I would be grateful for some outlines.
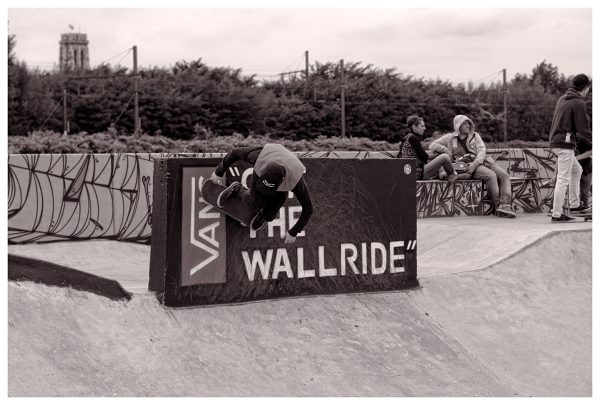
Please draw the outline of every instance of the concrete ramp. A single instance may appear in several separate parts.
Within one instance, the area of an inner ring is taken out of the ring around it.
[[[415,305],[406,293],[324,296],[258,302],[243,305],[178,309],[163,308],[149,294],[136,294],[130,302],[114,301],[90,293],[19,282],[9,284],[9,395],[110,396],[281,396],[354,396],[358,395],[449,396],[511,395],[516,394]]]
[[[115,301],[91,293],[19,281],[8,283],[8,390],[10,396],[438,396],[592,396],[591,230],[576,232],[553,232],[496,263],[478,270],[434,275],[421,279],[422,289],[387,293],[322,296],[266,301],[230,306],[172,309],[160,306],[150,293],[137,293],[128,301]]]
[[[421,279],[422,290],[409,293],[415,304],[430,314],[431,320],[445,331],[498,378],[520,395],[533,396],[592,396],[592,231],[565,231],[551,233],[500,263],[479,270],[425,278]]]

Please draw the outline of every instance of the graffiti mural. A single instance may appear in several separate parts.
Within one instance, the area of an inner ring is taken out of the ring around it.
[[[445,181],[430,180],[417,182],[417,218],[438,217],[442,217],[462,215],[470,216],[483,214],[483,182],[476,180],[468,180],[452,183]]]
[[[153,159],[167,157],[223,157],[223,153],[175,154],[124,154],[8,155],[8,243],[26,243],[92,239],[99,238],[149,243],[152,223]],[[513,208],[518,212],[547,212],[552,198],[555,157],[548,149],[499,150],[491,149],[487,152],[500,165],[507,170],[513,179]],[[425,182],[417,183],[417,217],[465,215],[479,215],[491,212],[491,207],[482,200],[483,187],[480,181],[459,181],[452,187],[446,182]],[[300,158],[386,159],[395,158],[397,151],[371,152],[310,152],[297,152]]]
[[[444,181],[417,181],[417,218],[432,217],[440,217],[453,216],[454,212],[454,197],[452,184]]]
[[[153,159],[159,156],[174,156],[170,154],[113,154],[81,155],[77,154],[33,155],[9,155],[8,168],[8,243],[23,243],[104,238],[127,241],[148,242],[151,234],[152,182]]]
[[[453,188],[454,198],[454,209],[453,211],[454,215],[465,215],[469,216],[476,215],[483,215],[483,197],[484,189],[482,181],[472,180],[468,181],[462,181],[454,184]]]
[[[8,233],[9,241],[16,243],[77,239],[106,238],[142,241],[150,237],[151,183],[152,161],[148,155],[74,155],[10,155],[9,160],[9,226]]]
[[[488,149],[487,154],[493,158],[499,166],[506,170],[512,179],[548,179],[554,177],[556,161],[556,157],[549,149],[537,148],[535,149]]]

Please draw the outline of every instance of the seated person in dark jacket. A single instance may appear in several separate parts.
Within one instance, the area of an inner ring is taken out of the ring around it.
[[[443,168],[445,173],[451,173],[445,178],[449,181],[455,181],[458,177],[453,167],[450,157],[446,154],[441,154],[433,159],[431,162],[428,162],[429,156],[425,151],[421,145],[420,138],[424,133],[426,129],[423,118],[416,115],[412,115],[407,118],[406,124],[409,131],[402,140],[400,144],[400,148],[397,157],[402,158],[417,158],[417,166],[416,170],[417,180],[428,180],[434,177],[440,168]]]
[[[281,145],[272,143],[266,144],[262,147],[249,147],[235,148],[225,156],[212,175],[211,179],[217,183],[224,185],[224,172],[236,161],[245,161],[253,165],[254,171],[250,183],[250,190],[238,182],[234,182],[224,190],[217,202],[218,207],[224,207],[228,198],[245,198],[249,204],[261,208],[259,215],[258,224],[269,222],[275,219],[286,200],[289,191],[293,192],[302,207],[302,212],[296,223],[288,232],[285,239],[285,243],[291,243],[295,242],[297,234],[301,232],[311,217],[313,208],[308,189],[304,179],[305,167],[296,156]]]

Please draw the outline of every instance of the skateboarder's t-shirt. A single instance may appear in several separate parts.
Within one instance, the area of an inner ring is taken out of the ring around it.
[[[291,190],[294,194],[302,207],[302,211],[295,225],[288,231],[292,236],[296,236],[304,228],[312,214],[313,209],[311,200],[308,189],[303,177],[301,177],[294,188]],[[219,176],[223,176],[228,168],[236,162],[241,160],[254,165],[264,147],[246,147],[236,148],[227,154],[215,170],[215,174]],[[255,173],[253,180],[258,178]]]

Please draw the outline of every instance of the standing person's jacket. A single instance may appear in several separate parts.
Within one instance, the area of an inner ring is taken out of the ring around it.
[[[278,144],[267,144],[263,147],[247,147],[235,148],[226,155],[215,170],[215,174],[221,177],[232,164],[238,161],[244,161],[253,165],[254,171],[250,185],[251,192],[260,192],[259,172],[267,163],[274,162],[281,164],[285,168],[286,172],[284,180],[279,186],[277,190],[278,193],[292,191],[303,208],[301,214],[296,224],[289,231],[290,235],[295,236],[306,226],[312,214],[313,210],[312,202],[303,176],[305,169],[297,157]],[[268,199],[269,196],[262,197]]]
[[[416,135],[409,131],[403,139],[402,139],[397,156],[399,158],[417,158],[416,172],[416,176],[417,180],[421,180],[423,178],[424,166],[429,160],[429,156],[422,146],[420,141]]]
[[[474,123],[466,115],[457,115],[454,120],[453,124],[455,132],[447,134],[435,140],[430,144],[429,149],[436,153],[441,154],[445,153],[449,155],[453,161],[462,156],[455,156],[455,149],[459,149],[459,128],[465,121],[469,121],[473,130],[468,134],[464,144],[466,151],[475,155],[474,161],[478,165],[483,164],[486,158],[486,146],[478,133],[474,131]]]
[[[571,87],[557,102],[554,113],[553,119],[549,136],[550,148],[569,149],[575,149],[578,141],[575,138],[580,138],[583,143],[587,142],[592,143],[592,135],[586,110],[584,98],[576,91]]]

